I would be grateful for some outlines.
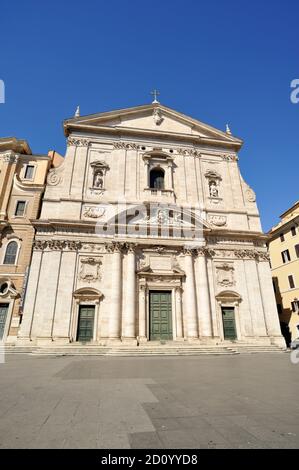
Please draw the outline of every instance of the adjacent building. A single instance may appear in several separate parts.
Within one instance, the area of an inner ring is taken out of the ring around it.
[[[242,343],[283,345],[273,289],[266,244],[267,237],[262,233],[255,193],[243,179],[238,166],[238,153],[243,143],[228,130],[224,132],[160,104],[155,100],[152,104],[69,119],[64,122],[67,149],[63,164],[49,171],[40,217],[32,222],[36,232],[23,318],[19,334],[19,344],[48,344],[91,343],[104,345],[173,342],[179,346],[188,343],[197,344]]]
[[[34,228],[30,220],[39,217],[41,198],[44,191],[46,176],[52,162],[52,157],[45,155],[33,155],[28,143],[24,140],[20,140],[13,137],[0,138],[0,340],[9,343],[15,343],[22,318],[23,307],[34,236]]]
[[[299,337],[299,201],[298,201],[280,216],[281,221],[269,231],[269,249],[271,261],[273,284],[281,327],[283,333],[287,343]]]

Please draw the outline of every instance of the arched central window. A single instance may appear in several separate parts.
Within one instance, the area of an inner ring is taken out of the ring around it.
[[[15,264],[16,260],[17,253],[18,249],[18,245],[16,241],[12,241],[8,243],[6,250],[3,264],[11,264],[11,265]]]
[[[157,189],[164,189],[164,179],[165,175],[163,170],[155,168],[151,170],[150,175],[150,188]]]

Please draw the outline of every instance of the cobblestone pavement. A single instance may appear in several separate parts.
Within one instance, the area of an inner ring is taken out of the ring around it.
[[[0,364],[0,448],[230,448],[299,448],[299,365],[292,365],[288,353],[274,354],[270,353],[236,356],[118,358],[104,357],[37,357],[21,355],[7,355],[5,364]]]

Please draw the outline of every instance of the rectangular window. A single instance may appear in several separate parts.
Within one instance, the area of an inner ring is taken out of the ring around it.
[[[284,242],[285,238],[284,239],[284,234],[280,234],[280,238],[281,242]]]
[[[33,179],[34,170],[34,166],[32,165],[27,165],[25,171],[24,178],[27,179]]]
[[[292,310],[294,312],[299,313],[299,302],[298,300],[294,300],[296,301],[291,302]]]
[[[281,304],[277,304],[277,310],[280,315],[282,312],[282,308]]]
[[[282,257],[283,263],[288,263],[286,262],[290,261],[290,256],[288,248],[287,250],[285,250],[281,253]]]
[[[24,216],[26,203],[25,201],[18,201],[16,206],[15,215],[15,216],[20,217]]]
[[[292,236],[295,236],[296,234],[296,228],[294,225],[291,229]]]
[[[297,244],[296,246],[295,244],[295,249],[297,258],[299,258],[299,244]]]
[[[293,275],[289,275],[288,277],[289,285],[291,289],[295,288],[295,285]]]

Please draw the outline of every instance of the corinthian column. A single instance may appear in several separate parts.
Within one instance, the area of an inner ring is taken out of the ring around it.
[[[200,335],[203,339],[206,338],[211,338],[213,334],[212,329],[212,324],[211,311],[209,289],[208,277],[206,256],[205,255],[206,251],[202,249],[198,249],[197,252],[198,256],[197,260],[198,280],[198,319],[200,327]]]
[[[176,309],[176,339],[178,340],[182,340],[183,338],[183,321],[182,317],[181,298],[181,294],[182,290],[181,286],[177,286],[175,289]]]
[[[127,260],[126,283],[126,304],[124,308],[123,316],[122,321],[122,339],[131,339],[135,338],[135,304],[136,300],[135,295],[136,291],[136,287],[135,258],[135,250],[134,252],[135,244],[128,244]]]
[[[139,288],[139,339],[141,342],[147,340],[146,335],[146,303],[145,305],[146,299],[146,286],[142,284]]]
[[[270,268],[268,259],[266,254],[260,254],[259,261],[257,265],[263,304],[266,327],[268,335],[271,337],[272,342],[279,345],[284,347],[285,343],[281,333],[280,325],[277,310],[274,292],[273,288]]]
[[[197,314],[196,301],[195,284],[193,262],[193,256],[191,250],[185,250],[185,271],[186,275],[185,292],[185,304],[187,320],[187,324],[188,338],[193,339],[198,337],[198,327]]]
[[[122,294],[122,262],[121,243],[114,243],[108,248],[112,253],[112,282],[111,299],[110,308],[109,331],[109,338],[120,338],[121,328],[121,316]]]

